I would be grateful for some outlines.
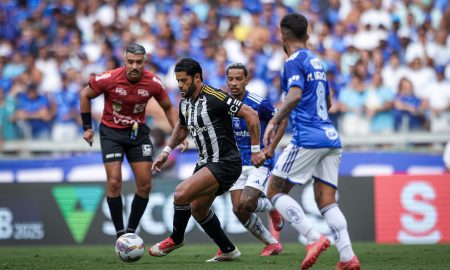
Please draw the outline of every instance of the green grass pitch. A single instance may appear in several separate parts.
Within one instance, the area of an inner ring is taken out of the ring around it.
[[[159,258],[152,257],[146,252],[142,259],[134,263],[124,263],[116,257],[113,245],[109,246],[82,245],[78,246],[54,246],[0,247],[0,269],[106,269],[110,270],[114,269],[177,270],[188,269],[197,270],[210,269],[219,270],[223,269],[232,270],[299,269],[299,265],[305,254],[304,247],[295,243],[284,244],[283,253],[277,256],[265,257],[258,256],[263,244],[237,244],[242,253],[240,261],[216,263],[205,263],[204,261],[214,255],[217,250],[214,244],[188,244],[165,257]],[[353,246],[359,257],[362,265],[362,269],[405,269],[409,270],[420,269],[426,270],[433,269],[450,270],[450,244],[432,245],[378,245],[371,243],[355,243]],[[338,259],[338,253],[333,245],[322,255],[312,269],[333,269]]]

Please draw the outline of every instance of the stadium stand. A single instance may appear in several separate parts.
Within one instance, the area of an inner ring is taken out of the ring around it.
[[[173,74],[174,62],[181,57],[190,56],[199,60],[204,68],[205,82],[225,89],[224,67],[231,62],[240,61],[248,66],[252,77],[248,89],[277,103],[280,98],[279,83],[284,54],[280,45],[278,25],[279,19],[288,12],[299,11],[306,15],[310,23],[310,48],[322,56],[327,68],[327,74],[335,102],[330,114],[349,146],[365,145],[378,147],[415,144],[431,146],[441,152],[450,132],[450,6],[446,0],[426,1],[376,0],[372,1],[346,0],[322,1],[318,0],[304,1],[259,0],[231,1],[180,0],[168,1],[115,0],[109,1],[12,1],[0,1],[0,151],[17,152],[23,148],[40,150],[65,151],[69,149],[87,150],[78,141],[80,134],[80,121],[77,117],[70,119],[70,125],[79,127],[66,129],[62,114],[67,113],[74,107],[73,100],[90,76],[120,65],[123,47],[132,42],[143,44],[149,53],[149,68],[162,79],[173,101],[177,103],[180,99]],[[25,92],[32,86],[36,86],[38,96],[48,101],[42,103],[51,114],[37,134],[23,132],[21,109]],[[149,118],[149,126],[167,129],[163,124]],[[61,144],[52,144],[51,138],[68,138]],[[94,111],[101,115],[102,103],[94,103]],[[32,143],[42,138],[47,140],[38,144]]]

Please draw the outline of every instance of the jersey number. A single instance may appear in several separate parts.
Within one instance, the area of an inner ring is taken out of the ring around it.
[[[316,105],[317,113],[319,117],[323,120],[327,120],[328,118],[327,106],[325,96],[325,88],[323,83],[319,81],[316,90],[317,100]]]

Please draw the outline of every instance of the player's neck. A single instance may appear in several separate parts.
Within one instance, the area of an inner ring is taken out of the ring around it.
[[[238,95],[231,95],[236,99],[237,99],[241,101],[243,100],[246,94],[246,90],[243,91],[243,92]]]
[[[200,94],[200,93],[202,90],[204,86],[203,82],[200,86],[196,87],[195,91],[194,92],[190,98],[191,101],[196,101]]]
[[[307,49],[307,46],[305,42],[299,41],[298,41],[290,43],[287,47],[287,55],[290,56],[297,51],[301,49]]]

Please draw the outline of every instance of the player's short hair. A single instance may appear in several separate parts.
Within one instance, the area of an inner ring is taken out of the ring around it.
[[[195,60],[191,58],[182,58],[176,63],[174,71],[177,72],[186,72],[186,74],[192,77],[194,77],[197,73],[200,74],[200,78],[202,82],[203,80],[202,73],[202,69],[199,63]]]
[[[285,15],[280,22],[280,27],[283,34],[289,38],[295,39],[306,40],[307,40],[309,36],[308,36],[307,32],[308,24],[306,17],[298,13],[291,13],[286,15]]]
[[[141,54],[145,56],[146,56],[146,52],[145,48],[141,45],[136,43],[134,43],[127,46],[124,53],[124,57],[126,57],[128,53],[137,54],[137,55]]]
[[[249,76],[248,75],[248,71],[245,65],[241,63],[233,63],[229,65],[228,65],[226,69],[226,75],[228,75],[229,70],[232,69],[239,69],[243,70],[245,77]]]

